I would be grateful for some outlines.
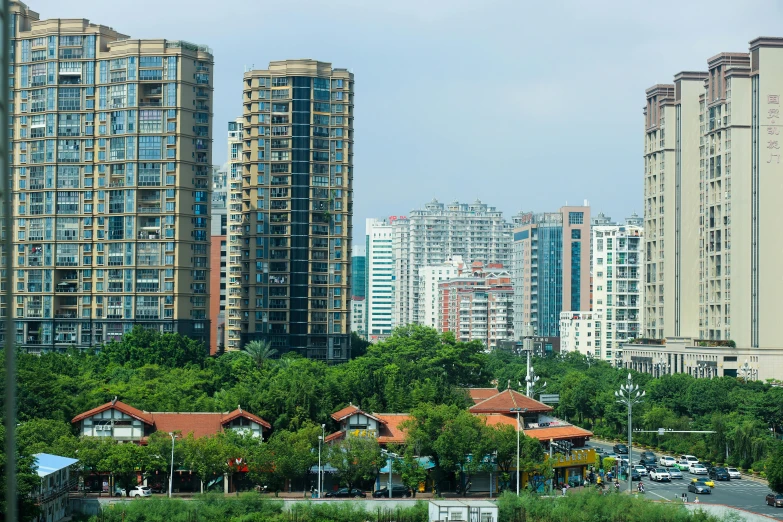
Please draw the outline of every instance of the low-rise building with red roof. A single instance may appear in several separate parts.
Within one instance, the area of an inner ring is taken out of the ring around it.
[[[144,443],[149,435],[157,431],[179,433],[184,437],[191,433],[196,437],[213,435],[227,429],[249,433],[256,437],[264,437],[264,432],[271,430],[271,425],[264,419],[238,408],[229,412],[149,412],[141,410],[116,399],[74,417],[71,422],[79,424],[79,434],[83,436],[110,437],[118,441]]]

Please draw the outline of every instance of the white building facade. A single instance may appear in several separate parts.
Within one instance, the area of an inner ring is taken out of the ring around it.
[[[366,300],[364,297],[356,296],[352,296],[351,323],[351,331],[357,333],[361,338],[366,338],[365,324],[366,326]]]
[[[602,313],[591,311],[563,311],[560,315],[560,349],[562,353],[575,351],[589,357],[604,358],[601,348],[602,320]]]
[[[392,243],[392,227],[387,220],[370,218],[366,220],[366,256],[367,290],[365,298],[365,313],[366,323],[365,332],[368,340],[377,341],[389,336],[394,325],[392,316],[394,285],[394,263]]]
[[[497,262],[509,267],[511,262],[511,245],[513,225],[505,220],[501,211],[478,200],[471,204],[460,203],[455,201],[447,205],[433,199],[424,209],[414,210],[406,217],[393,219],[395,264],[395,300],[394,319],[396,325],[423,324],[425,320],[419,293],[420,283],[420,270],[426,266],[444,263],[454,256],[461,256],[466,263],[480,261],[485,264]]]
[[[420,324],[434,328],[437,328],[439,324],[439,282],[460,276],[464,268],[464,264],[461,256],[456,256],[447,262],[435,265],[429,265],[422,268],[419,273],[419,298],[421,302],[420,309],[421,320]]]
[[[624,342],[642,336],[643,314],[644,309],[642,295],[644,280],[643,250],[644,246],[644,229],[638,226],[628,225],[600,225],[592,227],[594,249],[593,286],[593,310],[602,314],[600,339],[602,343],[597,351],[605,361],[614,361]]]

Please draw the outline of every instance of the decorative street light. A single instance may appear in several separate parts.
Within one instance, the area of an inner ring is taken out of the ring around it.
[[[169,432],[172,442],[171,457],[171,464],[169,480],[168,497],[171,498],[172,496],[173,472],[174,470],[174,444],[177,437],[173,432]]]
[[[632,409],[633,405],[641,403],[646,391],[639,391],[639,386],[633,384],[631,374],[629,371],[626,384],[620,386],[620,390],[615,392],[616,402],[627,405],[628,411],[628,460],[629,464],[628,481],[628,492],[631,493],[632,489],[632,474],[630,468],[633,461],[632,456]]]
[[[711,378],[712,374],[711,369],[706,362],[702,361],[702,362],[697,363],[697,367],[699,370],[699,376],[702,377],[707,378]]]
[[[318,480],[317,478],[318,486],[318,498],[322,498],[322,472],[321,451],[322,443],[325,442],[325,424],[321,424],[323,434],[318,436],[319,442],[318,465]]]
[[[664,372],[668,374],[669,365],[666,361],[662,354],[660,355],[658,361],[654,365],[658,379],[662,376]]]
[[[528,408],[511,408],[509,412],[515,412],[517,415],[517,449],[516,472],[516,492],[519,496],[520,488],[520,471],[519,467],[520,459],[520,433],[521,429],[520,422],[520,414],[527,412]]]
[[[747,359],[746,359],[743,364],[739,369],[742,373],[745,384],[750,380],[755,380],[754,377],[757,378],[756,374],[757,370],[751,368]]]

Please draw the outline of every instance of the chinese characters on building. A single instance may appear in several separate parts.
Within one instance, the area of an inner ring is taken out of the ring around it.
[[[781,146],[779,134],[780,132],[780,96],[776,94],[769,94],[766,99],[767,104],[766,109],[766,129],[767,133],[766,140],[766,147],[768,150],[768,158],[767,163],[780,164],[780,150]]]

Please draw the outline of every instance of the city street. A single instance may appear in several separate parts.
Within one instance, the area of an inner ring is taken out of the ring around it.
[[[700,503],[711,504],[721,504],[761,514],[783,520],[783,508],[776,508],[765,504],[765,496],[772,491],[766,484],[743,478],[738,480],[716,482],[711,494],[698,496]],[[684,471],[682,479],[676,479],[670,482],[656,483],[643,476],[643,480],[646,491],[645,495],[652,500],[681,501],[680,496],[686,492],[691,503],[697,495],[687,491],[687,485],[696,476]],[[608,452],[612,452],[612,443],[590,441],[588,446],[596,448],[600,447]],[[638,463],[641,450],[635,447],[633,451],[633,464]],[[621,484],[621,491],[626,491],[627,480]],[[634,482],[634,489],[638,483]],[[661,455],[656,453],[657,458]]]

